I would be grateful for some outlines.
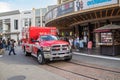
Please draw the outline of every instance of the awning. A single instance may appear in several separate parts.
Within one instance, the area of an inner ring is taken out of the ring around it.
[[[120,26],[119,25],[109,24],[110,25],[106,25],[102,27],[95,29],[94,32],[110,32],[112,30],[120,29]]]

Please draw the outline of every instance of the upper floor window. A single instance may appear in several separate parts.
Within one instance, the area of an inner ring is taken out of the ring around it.
[[[17,30],[18,30],[18,20],[14,20],[14,29]]]
[[[31,26],[31,18],[27,18],[25,19],[24,20],[24,26]]]
[[[28,20],[26,19],[24,19],[24,26],[28,26]]]

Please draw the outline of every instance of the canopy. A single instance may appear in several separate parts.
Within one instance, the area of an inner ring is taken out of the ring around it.
[[[108,32],[112,30],[120,29],[120,26],[119,25],[109,24],[110,25],[106,25],[102,27],[95,29],[94,32]]]

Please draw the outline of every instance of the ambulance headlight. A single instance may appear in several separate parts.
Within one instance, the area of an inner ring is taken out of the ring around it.
[[[43,47],[43,51],[50,51],[51,49],[51,47]]]

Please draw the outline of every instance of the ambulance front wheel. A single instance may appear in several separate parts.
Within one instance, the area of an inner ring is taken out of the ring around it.
[[[43,56],[42,52],[38,52],[37,59],[39,64],[44,64],[45,62],[44,56]]]
[[[72,57],[71,55],[70,57],[65,59],[65,61],[69,61],[73,58]]]
[[[31,53],[30,53],[26,51],[24,52],[25,54],[25,56],[31,56]]]

